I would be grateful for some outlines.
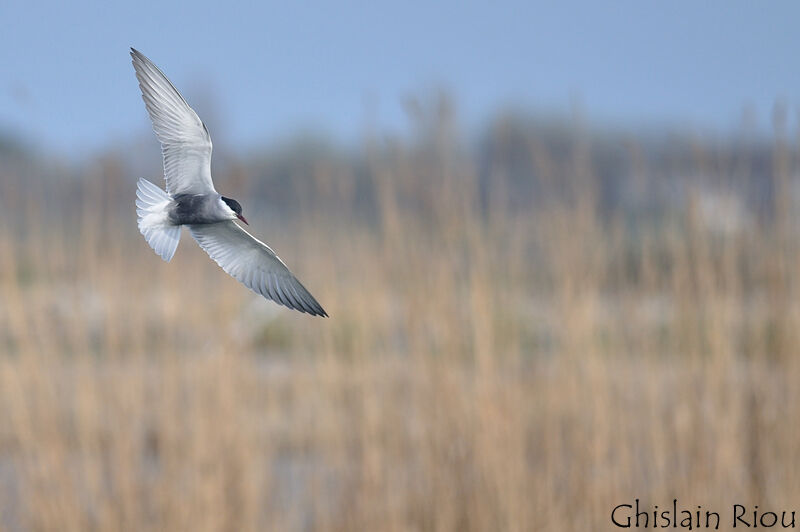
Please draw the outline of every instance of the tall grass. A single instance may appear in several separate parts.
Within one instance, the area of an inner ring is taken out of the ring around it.
[[[405,141],[365,144],[363,169],[317,164],[305,178],[281,182],[292,202],[285,222],[248,208],[248,199],[260,184],[239,174],[217,176],[218,187],[241,199],[256,235],[270,242],[332,316],[316,320],[262,301],[219,270],[186,235],[171,264],[160,262],[136,231],[132,202],[135,179],[107,160],[79,181],[44,182],[6,170],[0,193],[0,530],[609,530],[611,509],[620,503],[667,504],[673,499],[719,511],[737,503],[784,509],[800,499],[797,420],[800,416],[798,238],[789,201],[794,155],[778,135],[769,174],[755,176],[777,191],[765,214],[754,214],[732,229],[719,223],[732,215],[713,206],[748,195],[734,177],[760,172],[742,161],[713,159],[698,148],[693,166],[698,174],[729,176],[709,192],[690,180],[671,209],[632,217],[620,208],[603,208],[588,136],[578,135],[563,159],[534,137],[517,150],[538,169],[521,188],[502,165],[482,168],[438,125],[419,145]],[[662,168],[638,157],[635,142],[626,153],[645,193],[660,177]]]

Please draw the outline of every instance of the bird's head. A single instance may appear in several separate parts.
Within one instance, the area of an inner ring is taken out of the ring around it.
[[[235,200],[223,196],[221,198],[224,203],[232,210],[236,218],[249,225],[247,221],[242,214],[242,208],[240,204]]]

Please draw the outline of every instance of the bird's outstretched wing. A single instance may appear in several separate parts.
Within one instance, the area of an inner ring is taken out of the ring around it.
[[[188,225],[194,239],[223,270],[255,292],[289,308],[314,315],[328,317],[327,313],[308,291],[297,279],[270,247],[256,239],[232,220],[211,224]]]
[[[135,49],[131,48],[132,61],[147,110],[153,124],[153,128],[162,146],[163,162],[167,191],[172,195],[187,193],[192,194],[204,194],[215,192],[212,181],[210,165],[212,150],[212,142],[207,129],[201,120],[159,68],[146,57]]]

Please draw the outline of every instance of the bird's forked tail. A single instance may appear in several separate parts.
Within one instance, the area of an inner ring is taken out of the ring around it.
[[[154,251],[164,260],[169,262],[173,256],[179,243],[181,229],[179,225],[174,225],[169,222],[168,207],[172,200],[169,195],[157,186],[147,180],[140,178],[138,182],[136,208],[138,219],[138,226],[140,231]]]

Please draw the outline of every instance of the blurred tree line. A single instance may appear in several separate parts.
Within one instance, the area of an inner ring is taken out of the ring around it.
[[[436,210],[438,177],[449,172],[477,187],[475,211],[485,213],[491,203],[516,214],[554,202],[568,203],[586,195],[602,216],[621,216],[638,221],[661,221],[671,212],[685,208],[690,197],[697,198],[702,211],[733,228],[751,218],[771,219],[780,203],[790,206],[797,202],[800,192],[791,179],[797,172],[798,152],[795,139],[786,130],[786,111],[778,107],[773,120],[775,127],[772,136],[759,136],[747,128],[727,135],[696,134],[686,130],[634,131],[588,124],[581,116],[547,116],[515,111],[500,112],[474,135],[460,129],[453,104],[445,94],[424,100],[408,100],[406,107],[412,127],[407,135],[366,134],[358,146],[344,146],[321,134],[304,133],[241,154],[215,148],[213,170],[218,188],[230,196],[246,198],[247,210],[277,222],[308,211],[354,216],[368,223],[375,219],[381,180],[394,180],[401,192],[402,207],[424,214]],[[66,214],[90,185],[103,190],[92,192],[121,212],[132,208],[136,178],[145,177],[160,183],[160,157],[148,132],[128,146],[113,146],[100,154],[82,161],[65,161],[0,130],[0,193],[8,204],[20,206],[19,199],[35,194],[45,214]]]

